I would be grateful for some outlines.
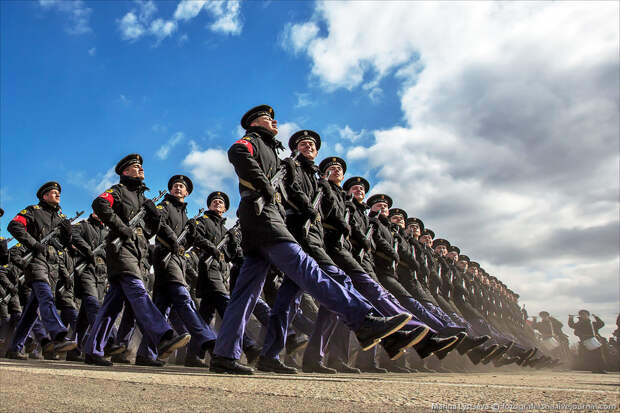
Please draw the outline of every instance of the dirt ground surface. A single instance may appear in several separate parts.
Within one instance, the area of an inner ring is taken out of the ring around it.
[[[173,412],[196,411],[225,412],[397,412],[450,411],[618,411],[620,402],[620,376],[617,372],[604,375],[581,372],[521,371],[495,373],[403,374],[322,375],[302,374],[291,376],[272,374],[257,374],[253,376],[236,376],[212,374],[203,369],[168,366],[160,369],[134,366],[95,367],[79,363],[38,361],[15,361],[2,359],[0,363],[0,412]]]

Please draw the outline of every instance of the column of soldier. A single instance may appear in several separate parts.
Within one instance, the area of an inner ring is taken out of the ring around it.
[[[102,366],[128,362],[128,346],[136,326],[143,335],[134,362],[143,366],[163,366],[170,355],[185,346],[185,366],[206,367],[217,373],[253,374],[252,363],[259,371],[293,374],[299,369],[292,357],[280,359],[280,354],[299,355],[303,372],[332,374],[336,373],[429,371],[429,367],[442,371],[441,361],[449,355],[454,370],[468,370],[474,365],[552,367],[559,362],[541,350],[517,303],[519,296],[444,239],[439,238],[418,218],[411,217],[402,209],[392,207],[392,199],[384,193],[365,198],[371,186],[362,176],[345,179],[346,161],[334,156],[315,163],[322,141],[313,130],[300,130],[289,137],[290,158],[278,159],[277,123],[272,107],[263,104],[248,111],[240,121],[247,134],[232,145],[227,154],[238,176],[241,200],[238,209],[239,222],[227,231],[223,214],[230,208],[228,195],[218,190],[207,197],[207,211],[188,219],[185,200],[192,193],[193,183],[186,175],[171,176],[164,198],[147,199],[142,156],[131,153],[116,164],[119,182],[94,199],[89,218],[72,224],[60,211],[61,186],[56,182],[45,183],[36,193],[40,203],[23,208],[8,224],[8,230],[19,243],[2,253],[1,292],[2,331],[9,359],[26,359],[40,348],[45,359],[56,359],[65,352],[67,360]],[[265,329],[263,346],[247,327],[253,314]],[[222,319],[217,335],[212,328],[216,310]]]

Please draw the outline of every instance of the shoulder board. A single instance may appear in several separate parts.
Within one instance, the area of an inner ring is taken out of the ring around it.
[[[36,205],[34,205],[33,208],[36,209],[40,209],[40,206]]]
[[[245,140],[250,141],[254,138],[252,136],[248,135],[245,136],[241,139]]]
[[[27,209],[22,209],[24,210],[21,210],[19,214],[24,215],[28,213]]]
[[[161,205],[157,205],[156,209],[157,208],[158,209],[162,209],[165,208]]]
[[[62,251],[58,251],[58,255],[61,255],[62,257],[63,253]]]
[[[5,238],[1,236],[0,235],[0,240],[4,240]]]
[[[186,258],[190,258],[190,254],[188,253],[186,253],[185,256]]]
[[[62,218],[65,218],[67,216],[65,215],[62,213],[61,213],[58,215]]]
[[[208,215],[205,213],[203,217],[206,219],[209,219],[209,215]]]
[[[18,246],[18,248],[22,246],[22,244],[21,243],[17,243],[16,246],[17,248]]]
[[[6,264],[1,267],[5,268],[8,268],[8,264]]]
[[[107,193],[112,193],[114,192],[113,188],[110,188],[105,191]]]
[[[168,206],[170,203],[167,199],[166,201],[164,201]]]

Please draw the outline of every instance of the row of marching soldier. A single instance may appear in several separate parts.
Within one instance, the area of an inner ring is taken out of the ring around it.
[[[183,348],[185,366],[209,368],[216,373],[253,374],[255,369],[283,374],[307,373],[333,373],[436,371],[473,369],[473,365],[513,366],[543,368],[557,366],[561,361],[544,348],[519,307],[517,294],[450,243],[393,203],[389,194],[375,194],[367,198],[371,183],[359,176],[345,178],[347,163],[339,157],[328,157],[316,163],[321,144],[320,134],[311,130],[297,131],[287,141],[292,156],[280,160],[277,153],[284,148],[276,136],[278,131],[273,108],[264,104],[251,109],[240,119],[246,134],[232,145],[227,154],[239,179],[238,223],[227,230],[223,216],[230,206],[229,196],[220,190],[207,196],[206,210],[189,219],[186,200],[193,191],[193,181],[186,175],[173,175],[168,182],[168,191],[148,200],[143,158],[138,154],[127,155],[114,168],[120,180],[92,201],[92,212],[86,220],[72,222],[60,211],[61,184],[48,181],[36,192],[40,203],[26,207],[11,220],[7,228],[19,243],[8,250],[1,278],[5,291],[2,295],[4,331],[13,326],[6,357],[23,360],[39,346],[45,358],[56,359],[66,352],[66,360],[102,366],[130,362],[130,343],[137,326],[141,334],[135,365],[163,367],[170,355]],[[217,333],[214,329],[215,312],[222,318]],[[256,319],[261,327],[248,329]],[[301,366],[290,356],[298,354]]]

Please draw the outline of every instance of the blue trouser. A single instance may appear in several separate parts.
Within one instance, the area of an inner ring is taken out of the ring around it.
[[[216,335],[200,316],[190,295],[186,287],[177,283],[169,283],[163,288],[156,288],[154,292],[153,302],[162,314],[166,315],[172,308],[191,336],[188,350],[190,354],[194,354],[201,358],[205,357],[206,343],[216,339]],[[137,355],[151,359],[157,358],[157,348],[151,344],[153,343],[143,338],[137,353]]]
[[[94,324],[100,306],[97,298],[93,296],[83,294],[76,327],[76,336],[78,345],[81,350],[82,346],[82,342],[87,334],[88,328]]]
[[[286,276],[278,292],[270,318],[270,322],[263,348],[262,355],[269,358],[276,358],[285,345],[288,328],[300,303],[303,291],[294,281]],[[314,329],[304,355],[304,361],[322,360],[325,348],[336,324],[338,316],[320,304]],[[336,266],[325,266],[319,268],[351,294],[359,294],[354,288],[350,278]],[[361,299],[368,305],[371,304],[360,295]]]
[[[369,274],[353,271],[348,277],[341,269],[331,266],[324,269],[328,274],[338,281],[347,279],[358,292],[371,303],[382,316],[393,316],[402,313],[411,313],[413,316],[403,328],[403,330],[410,330],[426,324],[423,319],[419,317],[421,305],[408,307],[403,305],[390,293],[374,280]],[[329,339],[337,325],[337,321],[334,316],[328,321],[323,321],[324,325],[320,326],[317,318],[317,328],[313,334],[304,355],[304,360],[313,361],[322,360],[325,350],[326,345],[329,343]],[[433,329],[435,327],[428,325]],[[319,333],[322,327],[323,331]],[[317,348],[320,344],[321,348]]]
[[[54,340],[61,340],[67,335],[67,329],[61,320],[54,304],[54,298],[49,284],[42,281],[32,281],[32,291],[17,327],[11,344],[10,351],[14,351],[21,352],[24,346],[25,341],[33,327],[39,315],[40,315],[42,322],[50,337]]]
[[[211,324],[214,316],[214,311],[216,309],[222,321],[225,313],[230,301],[230,297],[228,295],[216,294],[211,294],[209,300],[203,297],[199,308],[199,312],[207,324]],[[258,343],[246,333],[244,333],[242,340],[242,348],[245,350],[258,347]]]
[[[444,326],[444,329],[438,329],[439,334],[444,336],[448,336],[467,331],[467,327],[462,325],[457,324],[443,309],[436,305],[430,302],[425,302],[424,305],[430,314],[441,321]]]
[[[141,279],[130,276],[120,276],[110,282],[109,289],[100,308],[85,345],[84,352],[92,355],[103,356],[105,347],[115,321],[125,302],[129,304],[125,306],[125,311],[130,309],[143,335],[154,348],[164,337],[173,335],[172,328],[168,325],[164,317],[150,299]]]
[[[75,308],[71,307],[64,307],[60,309],[60,316],[63,323],[67,326],[71,328],[72,332],[72,339],[75,340],[76,338],[76,328],[78,317],[78,312]]]
[[[345,289],[320,269],[317,263],[308,255],[304,252],[298,244],[291,242],[281,242],[261,247],[257,256],[246,256],[232,294],[230,304],[225,314],[216,344],[215,351],[216,355],[233,359],[239,359],[241,355],[241,339],[245,330],[245,326],[254,308],[263,286],[270,265],[274,265],[303,290],[308,292],[312,296],[322,305],[342,316],[344,322],[353,330],[357,330],[372,307],[356,292],[349,291]]]
[[[125,299],[123,313],[119,324],[118,329],[112,328],[108,341],[112,340],[115,344],[122,345],[128,348],[130,342],[135,330],[136,321],[133,310],[129,302]]]

